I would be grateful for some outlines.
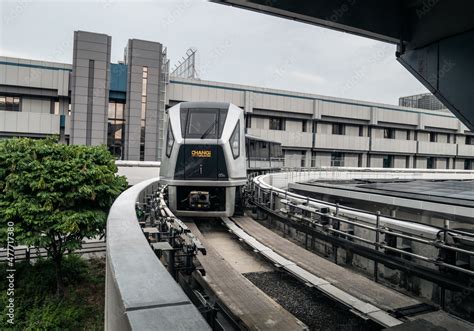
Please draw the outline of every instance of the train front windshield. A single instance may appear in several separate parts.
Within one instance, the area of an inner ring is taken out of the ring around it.
[[[227,115],[227,109],[194,109],[181,109],[181,121],[182,135],[185,140],[187,138],[192,139],[219,139],[222,133]]]
[[[180,117],[182,132],[184,143],[180,148],[177,160],[174,179],[191,180],[228,180],[227,168],[223,151],[223,147],[218,145],[218,139],[221,137],[227,115],[227,109],[197,108],[181,109]],[[199,141],[204,139],[208,141]]]

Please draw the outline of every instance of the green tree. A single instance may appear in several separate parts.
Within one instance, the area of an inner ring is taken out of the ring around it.
[[[7,226],[14,224],[15,244],[19,244],[44,248],[54,263],[57,283],[56,294],[62,297],[64,293],[64,285],[62,275],[62,262],[65,252],[80,248],[83,239],[104,235],[108,211],[116,197],[126,188],[127,183],[124,177],[116,176],[117,167],[112,156],[103,145],[96,147],[60,144],[54,139],[37,140],[22,138],[0,140],[0,211],[2,239],[6,238]]]

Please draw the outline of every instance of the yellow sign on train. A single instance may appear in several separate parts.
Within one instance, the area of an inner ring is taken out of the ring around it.
[[[210,150],[192,150],[191,155],[193,156],[191,157],[204,158],[209,158],[213,155],[212,154]]]

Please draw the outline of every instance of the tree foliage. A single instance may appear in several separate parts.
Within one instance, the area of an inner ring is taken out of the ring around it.
[[[62,258],[65,252],[79,248],[83,239],[99,236],[104,233],[108,211],[116,197],[125,189],[127,184],[125,178],[116,176],[117,167],[111,154],[103,146],[97,147],[59,144],[54,139],[38,140],[22,138],[0,140],[0,218],[2,219],[1,232],[6,232],[7,225],[14,223],[15,243],[25,245],[45,248],[57,267],[58,277],[58,295],[63,289],[60,275]],[[7,237],[3,234],[2,239]]]
[[[56,297],[54,293],[56,285],[55,267],[51,259],[37,259],[34,264],[29,264],[25,261],[17,262],[15,266],[16,272],[15,287],[15,321],[13,325],[8,323],[8,309],[7,282],[0,282],[0,330],[28,330],[32,331],[41,330],[85,330],[89,331],[98,330],[104,330],[104,313],[105,259],[91,259],[85,260],[73,254],[65,257],[62,264],[62,272],[64,281],[67,286],[67,290],[65,296],[61,298]],[[9,274],[7,265],[0,262],[0,279],[4,279]]]

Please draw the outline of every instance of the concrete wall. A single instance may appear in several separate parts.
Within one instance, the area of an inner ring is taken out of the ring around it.
[[[264,129],[257,129],[249,128],[247,131],[249,134],[264,138],[265,139],[280,142],[283,147],[295,147],[299,148],[303,147],[310,148],[312,147],[312,134],[304,132],[285,131]]]
[[[344,167],[358,167],[359,155],[359,154],[346,153],[344,156]]]
[[[54,62],[40,61],[7,57],[0,56],[0,85],[5,85],[26,88],[47,89],[55,91],[57,96],[63,96],[67,97],[69,92],[69,75],[71,67],[69,64],[55,63]]]
[[[21,103],[21,111],[24,112],[32,112],[36,113],[49,114],[51,113],[52,101],[47,99],[45,99],[22,98]]]
[[[0,111],[0,135],[7,136],[23,135],[26,136],[35,136],[60,135],[60,116],[47,113],[29,112],[20,112]],[[69,136],[69,117],[66,115],[66,121],[65,134]]]
[[[306,166],[306,151],[296,150],[284,150],[284,166],[287,167],[301,167],[302,165],[302,160],[305,159],[305,165],[303,166]],[[311,162],[309,160],[309,158],[307,162]]]
[[[346,150],[351,151],[355,150],[362,151],[368,151],[369,147],[369,137],[364,137],[345,135],[319,134],[318,132],[315,137],[315,148],[321,149],[342,150]]]
[[[312,167],[327,167],[331,166],[331,153],[317,151],[312,153],[316,154],[312,157],[313,160]]]
[[[416,168],[419,169],[426,169],[427,167],[427,159],[428,158],[424,157],[417,156],[416,159]]]
[[[408,167],[407,166],[407,157],[408,157],[410,161],[410,156],[394,156],[394,163],[393,167],[395,168],[410,168],[412,165],[410,162]]]
[[[60,117],[54,115],[54,103],[58,102],[59,114],[65,114],[65,135],[69,134],[69,119],[68,115],[69,95],[69,77],[71,69],[71,65],[52,62],[38,61],[7,57],[0,57],[0,96],[13,96],[20,99],[19,112],[0,111],[0,136],[13,136],[17,135],[39,137],[53,134],[57,135],[61,134],[60,125]]]
[[[370,155],[370,167],[381,168],[383,167],[383,156],[381,155]]]

